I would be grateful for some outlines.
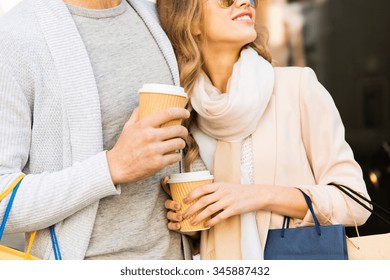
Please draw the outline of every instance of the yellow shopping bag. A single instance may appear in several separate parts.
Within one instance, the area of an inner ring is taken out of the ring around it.
[[[33,232],[30,238],[29,243],[28,249],[24,252],[8,247],[1,245],[0,246],[0,260],[39,260],[39,258],[37,258],[31,255],[30,254],[31,249],[33,241],[35,237],[36,232]]]
[[[30,255],[30,253],[34,239],[35,239],[36,231],[31,233],[28,246],[26,252],[22,252],[6,246],[0,245],[0,260],[40,260],[35,257]],[[21,182],[25,175],[23,174],[18,176],[14,181],[4,192],[0,194],[0,201],[5,197],[12,192],[11,196],[6,209],[2,222],[0,226],[0,241],[8,218],[9,212],[12,206],[13,201],[17,190]]]

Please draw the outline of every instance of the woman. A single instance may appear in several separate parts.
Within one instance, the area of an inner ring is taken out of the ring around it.
[[[193,220],[194,225],[206,217],[212,217],[208,222],[209,230],[202,232],[200,250],[202,259],[262,259],[269,228],[281,228],[283,216],[293,217],[291,228],[312,225],[313,221],[300,190],[308,194],[313,202],[317,216],[322,224],[337,223],[352,225],[353,220],[348,211],[348,204],[352,209],[358,224],[363,224],[370,215],[352,202],[347,203],[341,193],[328,183],[340,183],[351,187],[368,197],[361,169],[354,159],[352,151],[344,139],[344,129],[338,112],[330,95],[317,80],[313,71],[308,68],[272,68],[271,57],[267,51],[264,31],[255,29],[255,14],[256,0],[159,0],[157,6],[162,26],[173,44],[179,65],[181,83],[190,95],[192,115],[187,125],[195,141],[189,140],[185,160],[187,170],[191,169],[199,156],[215,176],[215,183],[198,188],[188,195],[186,202],[202,197],[182,217],[173,211],[179,206],[173,201],[167,201],[169,230],[181,230],[177,222],[204,207],[202,212]]]

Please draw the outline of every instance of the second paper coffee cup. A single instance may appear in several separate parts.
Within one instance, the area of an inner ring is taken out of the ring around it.
[[[172,174],[168,182],[173,200],[180,203],[182,209],[177,213],[182,214],[198,200],[193,201],[188,204],[184,204],[183,200],[191,191],[198,187],[203,185],[212,183],[214,179],[213,175],[211,175],[209,171],[200,171],[196,172],[188,172],[184,173]],[[205,225],[205,223],[208,219],[202,221],[195,226],[191,225],[191,221],[194,217],[200,213],[200,210],[191,216],[184,220],[180,222],[181,230],[183,232],[196,231],[208,229]]]

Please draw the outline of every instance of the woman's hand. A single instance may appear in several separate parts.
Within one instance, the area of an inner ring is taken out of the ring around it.
[[[297,188],[293,187],[270,185],[257,185],[259,184],[247,185],[218,182],[211,184],[201,186],[192,191],[184,200],[186,204],[198,198],[200,199],[186,211],[181,218],[186,218],[191,216],[197,211],[202,210],[192,221],[193,226],[197,224],[205,218],[210,217],[210,219],[206,224],[207,227],[211,227],[225,219],[232,216],[253,211],[262,210],[270,211],[283,216],[287,216],[300,219],[304,218],[308,210],[306,203],[301,193]]]
[[[200,199],[185,212],[181,218],[185,218],[189,217],[199,210],[203,209],[201,213],[194,218],[191,223],[195,225],[204,219],[210,216],[210,220],[206,224],[207,227],[211,227],[225,219],[229,218],[229,217],[258,209],[262,207],[261,205],[264,201],[259,200],[261,188],[259,185],[246,185],[226,183],[214,183],[212,184],[204,185],[193,190],[184,200],[185,203],[189,203],[198,198]]]

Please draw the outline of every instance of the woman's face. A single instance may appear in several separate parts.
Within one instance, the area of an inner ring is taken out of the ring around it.
[[[217,0],[206,0],[203,6],[204,20],[204,28],[203,33],[205,52],[209,48],[219,47],[223,49],[232,47],[234,49],[240,50],[242,47],[256,39],[257,35],[255,28],[255,8],[252,7],[249,0],[237,0],[229,7],[225,8],[221,7]]]

